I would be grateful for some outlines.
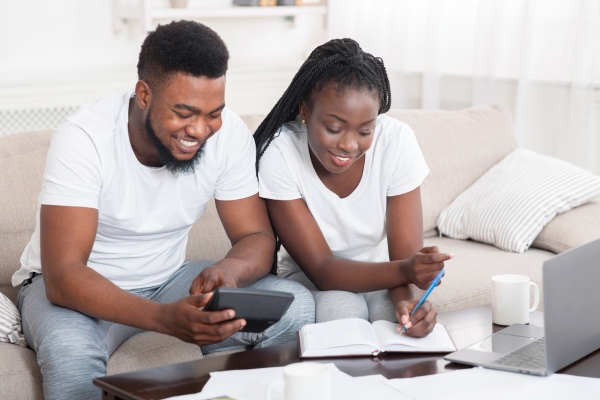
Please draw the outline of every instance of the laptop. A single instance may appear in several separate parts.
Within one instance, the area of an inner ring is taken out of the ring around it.
[[[600,348],[600,318],[598,318],[598,304],[600,304],[600,239],[557,255],[543,263],[543,284],[544,328],[519,324],[512,325],[473,345],[447,355],[445,359],[453,362],[502,370],[537,375],[549,375],[567,366]]]

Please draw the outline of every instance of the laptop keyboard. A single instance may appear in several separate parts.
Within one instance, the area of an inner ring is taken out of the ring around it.
[[[495,364],[526,369],[545,369],[546,365],[545,342],[545,338],[541,338],[493,362]]]

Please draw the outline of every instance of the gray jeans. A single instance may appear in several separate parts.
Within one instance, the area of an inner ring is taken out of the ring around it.
[[[48,301],[42,276],[36,276],[31,284],[22,287],[18,296],[18,307],[21,313],[24,333],[29,347],[36,351],[42,375],[44,396],[46,400],[55,399],[101,399],[101,390],[92,384],[92,379],[105,375],[108,358],[122,343],[135,334],[142,332],[140,329],[93,318],[73,310],[53,305]],[[269,275],[248,286],[249,288],[264,289],[294,293],[295,298],[282,320],[261,333],[238,333],[222,342],[201,347],[203,354],[253,345],[255,349],[294,340],[299,329],[306,324],[314,323],[314,302],[310,292],[299,284]],[[215,262],[212,261],[199,261],[184,265],[160,286],[156,287],[131,290],[133,294],[162,303],[174,302],[188,295],[191,283],[201,270]]]
[[[356,293],[336,290],[324,291],[319,291],[316,287],[302,271],[298,270],[291,270],[279,274],[279,276],[299,283],[309,289],[314,296],[316,313],[315,317],[317,323],[348,318],[360,318],[373,322],[379,320],[385,320],[393,322],[398,322],[396,315],[394,306],[387,290],[381,290],[372,292],[360,293]]]

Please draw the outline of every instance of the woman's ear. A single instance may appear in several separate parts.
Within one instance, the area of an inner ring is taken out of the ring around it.
[[[305,124],[307,119],[308,119],[309,111],[306,101],[302,101],[299,106],[299,113],[303,123]]]

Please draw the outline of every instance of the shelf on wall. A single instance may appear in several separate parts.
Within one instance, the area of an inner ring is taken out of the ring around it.
[[[326,16],[327,7],[323,5],[305,6],[274,6],[268,7],[236,6],[176,8],[150,8],[145,0],[138,0],[138,4],[121,4],[119,0],[113,0],[112,4],[113,22],[113,28],[115,32],[122,30],[124,22],[139,21],[143,32],[148,31],[154,27],[154,21],[189,19],[193,20],[202,19],[226,19],[249,18],[261,18],[280,17],[293,19],[299,16]]]
[[[324,16],[326,13],[326,6],[283,6],[259,7],[229,6],[231,7],[181,8],[172,8],[156,9],[150,10],[150,17],[153,19],[185,19],[220,18],[245,18],[268,17],[294,17],[300,15],[319,15]]]

